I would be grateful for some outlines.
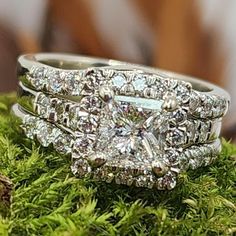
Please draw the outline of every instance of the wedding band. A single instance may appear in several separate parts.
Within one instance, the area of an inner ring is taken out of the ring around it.
[[[187,106],[191,115],[195,117],[204,119],[220,117],[224,115],[227,111],[230,98],[228,93],[219,87],[210,83],[194,78],[170,72],[134,64],[111,60],[102,59],[98,58],[48,53],[41,53],[21,56],[18,60],[18,77],[23,83],[39,91],[43,91],[55,94],[74,96],[88,95],[95,94],[103,84],[110,86],[117,96],[120,95],[155,99],[156,100],[161,100],[165,97],[170,100],[174,97],[181,105]],[[169,94],[174,96],[164,96]]]
[[[79,176],[90,175],[95,178],[108,182],[115,181],[116,183],[162,189],[170,189],[174,187],[179,172],[189,169],[210,164],[220,152],[221,145],[219,139],[222,118],[227,111],[229,103],[229,94],[222,89],[212,84],[200,80],[169,72],[138,65],[111,60],[87,57],[58,54],[36,54],[21,56],[18,61],[19,94],[18,103],[13,106],[13,112],[24,121],[22,126],[28,138],[36,138],[44,147],[52,144],[57,151],[72,155],[72,172]]]

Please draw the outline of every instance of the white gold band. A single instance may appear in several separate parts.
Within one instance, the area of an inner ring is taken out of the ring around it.
[[[204,118],[202,119],[221,117],[227,112],[229,101],[229,95],[226,91],[215,85],[190,77],[174,73],[148,67],[111,60],[88,57],[59,54],[36,54],[32,55],[24,55],[19,58],[19,71],[18,75],[21,81],[39,91],[43,91],[55,94],[74,96],[86,95],[94,93],[102,85],[110,85],[117,95],[121,95],[148,98],[160,100],[168,92],[173,92],[179,103],[184,104],[189,108],[189,113],[198,118]]]
[[[170,189],[174,187],[178,173],[188,169],[210,164],[220,152],[221,145],[219,139],[222,118],[228,109],[229,95],[222,89],[207,82],[173,73],[142,66],[112,60],[59,54],[37,54],[33,55],[23,55],[19,59],[18,77],[20,81],[19,86],[21,90],[17,104],[13,108],[13,112],[23,120],[23,128],[28,138],[36,138],[44,147],[52,144],[56,150],[72,156],[72,172],[79,176],[90,175],[96,178],[109,182],[113,180],[117,183],[131,185],[149,187],[155,187],[159,189]]]

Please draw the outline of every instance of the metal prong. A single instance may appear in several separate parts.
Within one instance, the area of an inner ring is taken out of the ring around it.
[[[152,164],[152,170],[156,176],[161,177],[165,175],[167,173],[168,169],[168,168],[163,162],[159,161],[154,161]]]
[[[178,105],[178,103],[176,97],[173,93],[166,93],[164,96],[164,101],[162,105],[162,109],[169,111],[173,111],[177,109]]]
[[[102,153],[93,153],[95,154],[91,154],[88,159],[88,161],[90,165],[91,166],[95,168],[97,168],[105,164],[106,160],[105,155]]]
[[[101,86],[99,89],[99,96],[104,100],[102,101],[109,102],[112,100],[113,100],[114,96],[114,92],[112,88],[110,86],[104,85],[105,86]]]

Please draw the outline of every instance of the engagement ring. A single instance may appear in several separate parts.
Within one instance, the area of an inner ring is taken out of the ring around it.
[[[22,126],[27,137],[38,140],[45,147],[52,145],[57,151],[72,156],[72,172],[79,177],[88,176],[103,181],[110,182],[114,181],[118,184],[134,185],[138,187],[144,187],[162,189],[172,189],[176,184],[176,178],[180,172],[210,164],[218,155],[221,149],[219,138],[222,117],[226,114],[229,103],[229,94],[222,89],[212,84],[189,77],[148,67],[111,60],[87,57],[58,54],[43,54],[24,55],[19,58],[18,63],[19,92],[18,103],[13,106],[13,113],[23,120]]]

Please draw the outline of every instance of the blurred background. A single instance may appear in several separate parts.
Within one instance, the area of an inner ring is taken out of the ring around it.
[[[43,51],[76,53],[115,59],[144,64],[196,76],[217,84],[228,90],[231,95],[232,100],[229,115],[225,118],[223,133],[227,138],[236,138],[236,13],[236,0],[223,1],[219,0],[175,0],[171,1],[165,0],[72,0],[68,1],[58,0],[0,0],[0,92],[7,92],[16,90],[17,83],[15,73],[16,61],[19,54]]]

